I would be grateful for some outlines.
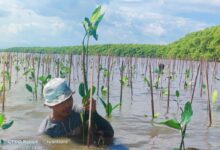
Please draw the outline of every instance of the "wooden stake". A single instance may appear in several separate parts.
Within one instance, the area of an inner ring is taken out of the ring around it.
[[[89,148],[90,144],[90,139],[91,127],[92,123],[91,125],[92,119],[92,107],[93,103],[92,96],[93,90],[92,92],[93,86],[93,76],[94,68],[94,64],[92,61],[92,68],[91,77],[90,92],[90,97],[89,102],[90,100],[89,111],[89,122],[88,126],[87,141],[87,145]]]
[[[149,71],[150,79],[150,83],[151,97],[151,101],[152,115],[152,120],[154,117],[154,105],[153,92],[152,78],[151,68],[151,64],[149,62]]]
[[[211,106],[210,101],[209,85],[208,72],[208,68],[209,70],[208,66],[209,66],[207,61],[206,70],[206,80],[207,88],[206,86],[207,94],[208,102],[208,106],[209,120],[209,128],[211,126],[212,122]]]

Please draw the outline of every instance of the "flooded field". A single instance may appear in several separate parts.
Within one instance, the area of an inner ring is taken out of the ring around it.
[[[114,106],[120,102],[121,78],[120,70],[122,62],[125,64],[124,73],[125,81],[122,89],[122,105],[113,110],[111,117],[107,117],[103,106],[96,93],[94,97],[97,102],[97,111],[111,123],[115,131],[114,142],[113,146],[103,146],[99,147],[91,146],[89,149],[121,149],[116,146],[123,146],[133,150],[169,150],[179,147],[181,140],[181,133],[176,130],[157,124],[157,123],[169,118],[176,118],[180,121],[181,111],[178,107],[177,101],[180,107],[184,107],[184,104],[191,99],[195,83],[196,83],[192,105],[193,111],[193,115],[191,121],[187,127],[185,141],[185,148],[191,147],[203,150],[215,150],[220,149],[220,145],[219,141],[220,137],[220,102],[218,97],[216,103],[212,102],[214,90],[220,91],[220,80],[219,63],[215,62],[194,61],[141,58],[130,58],[110,57],[110,65],[109,100]],[[1,53],[1,72],[5,66],[11,76],[11,89],[9,86],[7,78],[5,79],[6,93],[6,98],[4,106],[4,113],[7,119],[15,121],[12,127],[6,130],[0,130],[0,139],[4,139],[5,143],[0,145],[0,149],[4,150],[21,149],[48,149],[55,150],[66,149],[88,149],[86,146],[80,145],[68,138],[51,138],[44,136],[38,136],[37,131],[41,121],[52,111],[47,107],[43,106],[44,101],[41,94],[41,85],[38,83],[37,99],[26,89],[25,84],[34,85],[31,79],[22,74],[30,68],[34,68],[34,73],[38,76],[51,74],[53,78],[63,75],[70,83],[71,88],[76,91],[74,98],[74,103],[81,104],[81,98],[78,91],[79,84],[83,81],[81,67],[81,60],[80,56],[72,55],[33,54]],[[99,80],[99,96],[106,100],[107,95],[104,94],[107,81],[105,74],[105,70],[107,69],[108,57],[101,57],[100,64],[97,56],[90,56],[88,62],[90,68],[88,75],[90,76],[92,62],[94,62],[94,84],[97,88],[98,78],[98,70],[100,71]],[[154,110],[157,117],[152,119],[151,91],[147,84],[146,80],[150,80],[149,67],[151,65],[152,80],[155,85],[153,89]],[[212,123],[210,127],[207,83],[206,78],[208,78],[209,97],[211,105],[211,115]],[[164,69],[159,78],[158,68],[158,64],[164,64]],[[64,72],[60,74],[62,67],[70,68],[71,72]],[[179,96],[177,100],[176,91],[179,90]],[[198,65],[199,66],[198,77],[196,81]],[[209,75],[206,76],[206,68]],[[17,65],[20,69],[15,69]],[[169,100],[169,109],[168,106],[168,98]],[[170,85],[168,81],[170,78]]]

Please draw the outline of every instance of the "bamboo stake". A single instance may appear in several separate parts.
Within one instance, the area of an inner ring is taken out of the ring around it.
[[[132,57],[130,57],[130,83],[131,97],[132,102],[133,100],[133,88],[132,79],[133,75],[132,68]]]
[[[107,101],[108,111],[107,115],[109,118],[110,115],[109,110],[110,112],[109,107],[109,93],[110,89],[109,91],[110,85],[110,56],[108,56],[108,64],[107,68],[108,72],[107,79]]]
[[[209,120],[209,128],[211,126],[212,122],[211,106],[210,101],[209,85],[209,83],[208,79],[209,81],[208,76],[208,68],[209,70],[208,65],[209,67],[208,63],[207,61],[207,63],[206,66],[207,64],[206,69],[206,81],[207,87],[206,88],[207,92],[208,104]]]
[[[2,112],[6,111],[5,110],[5,61],[3,61],[3,94],[2,101],[3,99],[2,108]],[[4,60],[4,55],[3,58]]]
[[[149,71],[150,79],[150,83],[151,97],[151,101],[152,115],[152,120],[154,117],[154,105],[153,92],[152,78],[151,68],[151,64],[149,62]]]
[[[194,96],[194,94],[196,86],[198,76],[200,67],[200,64],[199,64],[197,69],[197,73],[195,79],[194,85],[191,98],[191,104],[192,104]]]
[[[167,99],[168,97],[167,102],[167,113],[169,113],[169,109],[170,95],[170,77],[171,79],[170,74],[170,66],[169,64],[169,68],[168,79],[168,95]]]
[[[71,78],[72,66],[72,52],[70,55],[70,70],[69,77],[69,81],[68,85],[70,86]]]
[[[98,71],[97,78],[97,94],[99,97],[99,89],[100,75],[100,55],[98,55],[98,56],[97,60],[98,58],[97,63],[97,73]]]
[[[92,92],[93,86],[93,76],[94,68],[94,64],[92,61],[92,69],[91,78],[90,93],[90,97],[89,102],[90,100],[89,111],[89,122],[88,126],[87,141],[87,145],[89,148],[90,144],[90,139],[91,127],[92,123],[91,125],[92,119],[92,107],[93,103],[92,96],[93,90]]]
[[[120,91],[120,109],[121,111],[122,101],[123,87],[122,79],[123,79],[124,64],[122,63],[124,63],[122,59],[121,69],[120,70],[121,79],[120,82],[121,80],[120,84],[121,82]]]

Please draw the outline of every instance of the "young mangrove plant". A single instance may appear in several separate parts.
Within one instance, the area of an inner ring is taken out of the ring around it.
[[[185,78],[184,85],[184,89],[188,89],[188,88],[190,84],[189,80],[190,74],[190,69],[186,69],[184,74]]]
[[[212,94],[212,102],[215,107],[216,107],[217,103],[218,95],[218,91],[215,89]]]
[[[2,113],[0,113],[0,129],[4,130],[10,128],[14,122],[13,120],[9,121],[10,122],[6,122],[6,118],[4,114]],[[2,143],[3,145],[5,141],[2,139],[0,139],[0,146]]]
[[[83,21],[83,25],[85,30],[85,33],[82,44],[83,45],[82,56],[82,63],[83,77],[85,88],[84,86],[86,92],[88,92],[87,74],[88,70],[88,58],[89,40],[92,35],[94,39],[97,40],[98,40],[98,37],[97,32],[98,26],[102,19],[104,15],[104,13],[101,6],[98,6],[93,12],[91,18],[89,18],[85,17]],[[85,41],[87,37],[87,42],[85,46]],[[86,59],[85,57],[86,55]]]
[[[38,79],[41,85],[41,95],[43,93],[43,89],[45,85],[46,85],[49,80],[51,80],[52,76],[50,74],[47,76],[43,76],[45,75],[40,76]]]
[[[184,107],[184,109],[181,114],[181,120],[179,121],[175,119],[169,119],[158,123],[164,125],[165,125],[169,127],[177,130],[181,132],[181,140],[179,150],[185,150],[184,140],[186,133],[186,128],[189,123],[190,123],[192,115],[193,115],[193,112],[191,102],[187,102]]]
[[[37,89],[38,87],[35,75],[35,70],[33,68],[29,68],[26,72],[23,73],[23,75],[28,76],[29,74],[29,78],[33,83],[33,85],[27,84],[25,84],[27,90],[31,93],[32,93],[33,97],[33,100],[37,100]]]
[[[175,94],[176,98],[174,101],[177,103],[177,114],[180,108],[179,103],[180,100],[179,99],[180,94],[179,90],[176,90]]]
[[[100,96],[99,98],[102,104],[105,109],[105,110],[107,117],[111,117],[112,111],[121,105],[120,104],[120,103],[117,104],[113,106],[112,105],[110,102],[105,102],[105,100],[103,100]]]
[[[16,82],[15,83],[19,82],[18,81],[18,74],[20,70],[20,69],[19,65],[17,65],[15,66],[16,74]]]
[[[8,122],[6,122],[6,118],[4,114],[0,113],[0,128],[4,130],[10,128],[12,125],[14,121],[12,120]]]
[[[60,72],[60,77],[62,78],[66,78],[68,74],[70,74],[71,69],[63,64],[64,63],[61,63]]]

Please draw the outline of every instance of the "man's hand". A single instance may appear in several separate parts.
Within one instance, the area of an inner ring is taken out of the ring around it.
[[[84,108],[85,111],[89,111],[90,109],[90,104],[92,101],[92,111],[96,111],[96,102],[93,98],[91,102],[90,98],[87,103],[84,107]]]

